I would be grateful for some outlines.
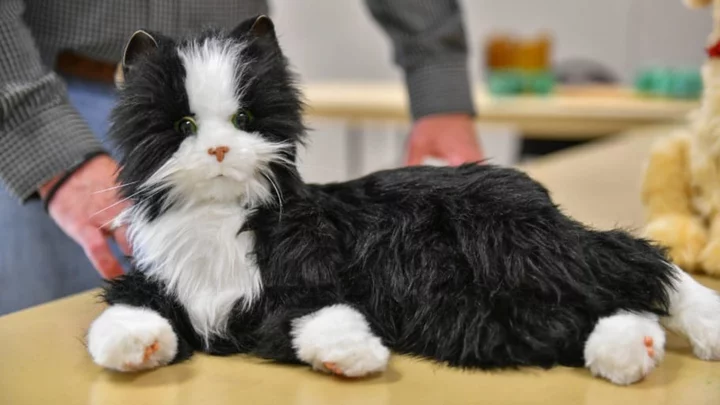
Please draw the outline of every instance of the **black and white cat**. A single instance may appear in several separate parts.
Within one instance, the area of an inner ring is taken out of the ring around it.
[[[621,231],[596,232],[561,214],[544,188],[517,170],[486,165],[467,165],[457,168],[416,167],[380,172],[343,184],[305,185],[295,168],[296,147],[304,136],[300,96],[267,16],[242,22],[232,33],[211,32],[180,42],[140,30],[129,40],[124,59],[125,82],[113,118],[112,135],[122,153],[123,194],[135,203],[123,216],[134,250],[135,269],[108,284],[103,296],[110,306],[90,327],[87,346],[96,364],[120,371],[147,369],[188,359],[195,350],[216,354],[248,353],[276,361],[307,364],[318,370],[358,377],[385,370],[392,351],[423,357],[453,366],[484,369],[524,366],[586,366],[595,374],[619,384],[630,384],[646,376],[663,358],[665,335],[659,322],[688,336],[698,358],[720,360],[720,297],[666,261],[662,251]]]

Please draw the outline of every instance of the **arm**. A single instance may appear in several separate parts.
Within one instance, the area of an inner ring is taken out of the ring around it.
[[[473,118],[475,114],[467,65],[468,60],[466,39],[462,19],[462,12],[456,0],[365,0],[373,16],[390,38],[394,47],[396,64],[403,68],[409,94],[411,113],[415,122],[409,140],[409,147],[406,163],[412,165],[422,164],[426,157],[442,158],[452,165],[481,161],[483,155],[474,130]]]
[[[13,197],[23,202],[38,194],[44,199],[66,169],[83,166],[59,187],[49,207],[50,215],[66,233],[82,246],[95,267],[107,278],[123,273],[122,268],[110,251],[103,232],[113,233],[123,249],[128,250],[123,231],[109,232],[107,224],[124,206],[120,204],[94,215],[118,201],[115,192],[95,193],[114,186],[117,166],[108,156],[95,156],[104,149],[79,114],[68,102],[65,86],[59,76],[43,65],[30,31],[21,18],[25,6],[22,0],[5,0],[0,2],[0,48],[3,54],[0,58],[0,181]],[[90,155],[96,157],[86,161]]]
[[[0,179],[13,196],[23,202],[35,194],[41,186],[66,169],[72,166],[93,152],[102,151],[102,146],[92,133],[85,122],[68,102],[64,84],[56,74],[43,65],[31,34],[21,17],[25,6],[21,0],[6,0],[0,3],[0,46],[3,50],[3,55],[0,59],[0,139]]]
[[[474,111],[467,68],[467,47],[461,11],[456,0],[366,0],[367,5],[376,21],[388,35],[394,45],[395,63],[403,69],[409,93],[412,116],[417,119],[430,115],[444,113],[461,113],[474,116]]]

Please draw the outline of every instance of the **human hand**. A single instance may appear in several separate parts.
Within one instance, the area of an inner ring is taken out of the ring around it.
[[[410,135],[406,165],[421,165],[426,158],[430,157],[442,159],[454,166],[483,159],[482,151],[476,137],[472,118],[466,114],[441,114],[424,117],[418,120],[414,125]]]
[[[123,274],[123,269],[111,250],[106,238],[113,236],[124,254],[129,254],[130,250],[125,227],[112,229],[111,224],[121,211],[129,206],[129,202],[118,200],[116,181],[117,165],[113,159],[104,155],[92,159],[76,171],[57,191],[51,201],[48,210],[50,215],[62,230],[82,247],[93,265],[104,278],[113,278]],[[39,188],[40,196],[44,199],[58,178],[57,177]]]

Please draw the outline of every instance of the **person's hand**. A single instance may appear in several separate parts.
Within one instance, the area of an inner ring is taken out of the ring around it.
[[[106,278],[113,278],[123,274],[123,269],[111,250],[106,238],[113,236],[124,254],[130,254],[125,227],[111,229],[112,220],[130,204],[125,201],[119,201],[116,185],[117,164],[110,157],[102,155],[92,159],[74,173],[57,191],[48,208],[50,215],[64,232],[84,248],[85,253],[99,273]],[[39,188],[40,197],[44,198],[57,180],[57,177]]]
[[[465,163],[483,160],[483,155],[479,144],[477,140],[472,118],[466,114],[440,114],[420,118],[414,125],[409,138],[408,150],[406,165],[421,165],[426,158],[436,158],[444,160],[449,164],[455,166]]]

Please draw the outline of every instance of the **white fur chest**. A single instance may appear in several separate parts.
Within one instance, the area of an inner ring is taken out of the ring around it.
[[[197,332],[207,340],[211,335],[224,334],[230,312],[239,298],[245,305],[249,305],[258,297],[262,290],[261,278],[252,254],[254,239],[251,232],[238,233],[246,219],[248,213],[234,204],[210,204],[174,210],[166,213],[149,223],[139,215],[131,220],[129,232],[136,259],[147,275],[163,282],[168,290],[184,305]]]

